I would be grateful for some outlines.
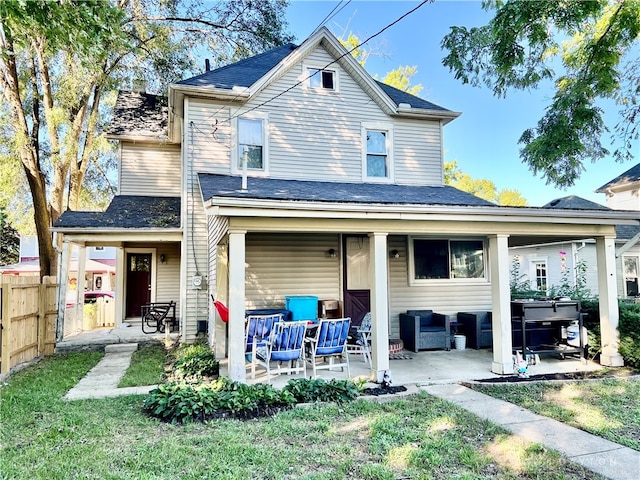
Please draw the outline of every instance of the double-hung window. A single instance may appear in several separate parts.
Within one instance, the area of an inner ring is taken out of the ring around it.
[[[266,171],[266,163],[265,119],[239,117],[237,120],[237,143],[238,147],[237,156],[237,169],[242,170],[245,161],[248,170]]]
[[[436,239],[412,238],[411,243],[412,260],[410,267],[413,282],[424,280],[480,279],[486,279],[485,270],[485,248],[484,241],[479,239]]]
[[[363,178],[365,181],[380,182],[387,182],[392,181],[393,175],[392,145],[393,139],[392,129],[390,125],[382,124],[368,124],[364,123],[362,127],[363,159]]]
[[[548,278],[547,275],[547,262],[543,260],[533,261],[534,284],[535,290],[543,292],[547,291]]]
[[[635,256],[624,256],[624,265],[625,287],[626,292],[625,292],[627,296],[639,296],[639,284],[638,280],[639,264],[639,257]]]

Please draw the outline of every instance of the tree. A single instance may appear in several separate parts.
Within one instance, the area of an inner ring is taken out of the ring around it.
[[[8,223],[6,213],[4,208],[0,208],[0,265],[7,265],[19,262],[19,248],[20,240],[17,231]]]
[[[221,64],[289,41],[290,37],[284,33],[284,0],[237,0],[233,2],[202,2],[198,0],[92,0],[71,2],[66,0],[6,0],[0,3],[0,91],[5,100],[4,109],[0,113],[1,156],[4,163],[16,157],[20,159],[30,191],[39,246],[41,275],[50,275],[56,272],[56,257],[49,229],[65,208],[78,209],[89,167],[99,170],[100,163],[110,148],[102,136],[101,111],[103,98],[114,90],[138,78],[146,78],[158,92],[188,72],[195,73],[195,48],[206,47],[212,53],[214,64]],[[100,183],[100,177],[93,175],[92,179]]]
[[[453,186],[461,190],[472,194],[478,197],[500,205],[511,206],[527,206],[527,201],[517,190],[503,189],[498,191],[494,182],[483,178],[479,179],[471,177],[470,175],[461,171],[457,166],[457,162],[444,162],[445,178],[445,184]]]
[[[541,174],[547,183],[562,187],[572,186],[585,169],[584,161],[597,161],[610,153],[602,144],[601,136],[610,129],[604,123],[598,100],[613,99],[621,106],[620,121],[614,128],[614,138],[622,143],[612,154],[619,161],[631,159],[633,146],[640,134],[640,59],[638,52],[640,29],[640,0],[536,0],[484,0],[482,6],[486,11],[495,10],[495,15],[486,26],[474,28],[456,26],[443,38],[442,47],[449,52],[442,61],[454,74],[456,79],[475,86],[488,85],[496,96],[506,96],[508,89],[530,89],[547,80],[555,80],[555,93],[551,103],[535,128],[526,129],[518,141],[523,145],[519,155],[535,174]],[[563,72],[556,76],[554,68],[559,63]]]

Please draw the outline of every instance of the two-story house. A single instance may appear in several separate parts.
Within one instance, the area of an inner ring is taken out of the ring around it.
[[[548,292],[554,287],[558,287],[565,283],[575,287],[577,281],[583,281],[586,289],[592,294],[598,294],[598,270],[595,241],[589,238],[579,240],[563,241],[510,248],[512,268],[518,268],[522,282],[528,282],[532,289]],[[623,210],[640,212],[640,165],[639,163],[597,189],[596,192],[606,194],[606,206],[575,196],[560,198],[548,203],[543,208],[578,210]],[[615,230],[617,293],[619,298],[639,297],[640,251],[640,226],[626,225],[618,225]]]
[[[203,320],[209,322],[208,335],[218,357],[228,354],[230,378],[245,381],[244,316],[246,309],[282,306],[286,295],[316,296],[320,299],[340,299],[344,315],[358,322],[367,310],[372,312],[373,377],[379,379],[389,367],[388,338],[398,337],[398,314],[409,309],[428,309],[447,314],[470,309],[493,310],[493,372],[512,373],[508,246],[557,239],[596,238],[606,364],[621,364],[616,341],[617,311],[615,307],[614,225],[638,223],[628,212],[592,210],[560,212],[550,209],[500,207],[443,184],[443,128],[460,114],[375,81],[324,27],[298,46],[290,44],[171,85],[166,99],[142,93],[121,92],[109,136],[120,142],[119,194],[104,213],[65,212],[53,228],[69,243],[110,245],[117,248],[117,294],[119,323],[138,315],[141,302],[177,300],[182,340],[193,341]],[[223,300],[229,308],[229,322],[225,326],[216,316],[210,296]]]

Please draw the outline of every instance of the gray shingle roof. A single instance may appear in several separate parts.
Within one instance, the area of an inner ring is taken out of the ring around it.
[[[105,212],[65,211],[54,224],[54,228],[134,228],[171,229],[180,227],[180,215],[181,201],[179,197],[154,197],[121,195],[114,197],[111,203]]]
[[[261,178],[248,178],[248,192],[241,192],[241,177],[200,173],[199,178],[202,194],[205,201],[215,197],[260,199],[264,200],[305,201],[339,203],[416,205],[483,206],[494,206],[496,205],[450,186],[412,186],[389,184],[374,184],[323,182]]]
[[[583,210],[609,210],[609,208],[600,204],[591,201],[575,195],[555,199],[544,205],[542,208],[564,209]]]
[[[379,81],[376,81],[377,83],[388,96],[398,105],[401,103],[407,103],[413,108],[417,108],[431,110],[449,111],[449,110],[421,98],[395,88],[389,85],[387,85]]]
[[[167,137],[168,110],[166,97],[145,93],[139,93],[120,90],[113,111],[111,121],[107,130],[107,135],[123,135],[155,138],[162,137]]]
[[[601,193],[605,192],[607,188],[620,184],[624,184],[629,183],[640,181],[640,163],[639,163],[615,178],[605,184],[596,190],[596,192]]]
[[[209,71],[197,76],[177,82],[178,85],[201,86],[210,86],[223,89],[231,89],[235,86],[245,87],[249,87],[261,78],[272,68],[285,58],[298,47],[293,44],[286,44],[263,53],[217,69]]]
[[[617,239],[625,240],[629,240],[633,238],[636,234],[640,233],[640,226],[628,225],[616,225],[615,229],[616,231],[616,235]]]

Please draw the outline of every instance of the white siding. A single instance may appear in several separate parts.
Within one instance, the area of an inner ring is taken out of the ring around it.
[[[301,84],[276,99],[276,96],[301,80],[304,76],[302,64],[297,64],[281,78],[277,80],[240,109],[197,99],[190,100],[189,117],[194,126],[185,121],[188,142],[193,138],[194,148],[188,152],[194,156],[196,170],[210,173],[229,174],[231,161],[229,145],[233,144],[232,131],[232,118],[251,109],[267,113],[269,126],[268,145],[268,175],[272,178],[354,182],[362,182],[362,153],[361,122],[393,122],[395,175],[396,183],[433,185],[442,183],[440,124],[436,121],[400,120],[387,116],[347,73],[336,64],[339,77],[339,92],[328,92],[306,89]],[[318,48],[305,60],[324,65],[334,60],[323,48]]]
[[[162,243],[156,245],[157,250],[156,255],[157,260],[156,297],[156,301],[163,302],[176,301],[176,314],[179,315],[180,284],[179,280],[180,276],[180,244],[176,243]],[[165,255],[165,263],[161,263],[159,259],[161,255]]]
[[[607,207],[617,210],[640,210],[640,192],[637,188],[624,191],[616,192],[612,195],[607,195],[606,202]]]
[[[340,299],[340,257],[329,257],[326,252],[331,248],[338,248],[338,235],[309,234],[291,235],[265,234],[248,234],[246,238],[246,287],[247,309],[284,305],[286,295],[312,295],[322,299]]]
[[[120,180],[119,195],[160,196],[180,196],[182,183],[181,178],[180,145],[160,145],[123,142],[121,146],[120,169]]]
[[[407,241],[406,237],[389,237],[388,250],[398,249],[401,258],[389,258],[390,318],[390,338],[399,338],[399,328],[398,315],[412,309],[430,309],[437,313],[448,314],[455,314],[460,311],[477,310],[491,310],[491,287],[490,283],[461,284],[456,282],[440,282],[430,285],[410,286],[408,278],[408,262]]]

